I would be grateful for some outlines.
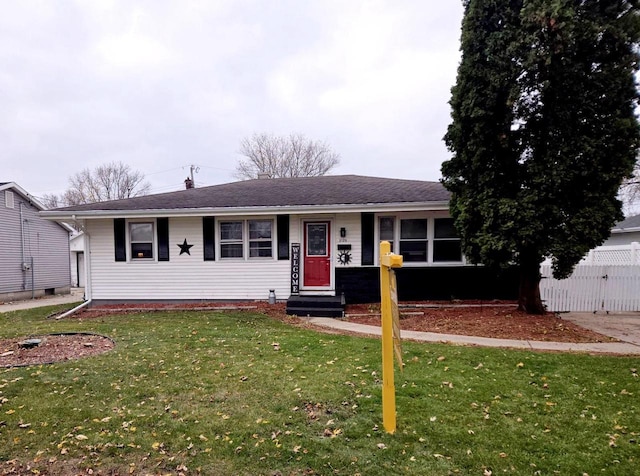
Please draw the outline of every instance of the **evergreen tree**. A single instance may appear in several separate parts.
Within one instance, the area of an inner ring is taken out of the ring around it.
[[[621,204],[616,197],[622,180],[631,174],[640,144],[640,127],[634,111],[639,99],[634,78],[639,63],[640,19],[637,0],[464,0],[465,14],[462,30],[462,58],[451,99],[453,120],[444,139],[453,157],[442,165],[443,183],[452,193],[451,212],[462,238],[464,252],[470,261],[494,267],[518,266],[520,271],[519,307],[529,313],[544,313],[539,291],[539,266],[545,257],[551,257],[555,278],[567,277],[585,253],[608,238],[611,227],[622,218]]]

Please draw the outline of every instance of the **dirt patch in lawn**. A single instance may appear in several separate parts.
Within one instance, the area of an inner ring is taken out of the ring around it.
[[[23,366],[44,364],[77,359],[106,352],[115,346],[114,342],[108,337],[93,334],[81,333],[70,333],[66,334],[55,334],[32,336],[8,339],[0,339],[0,367],[6,367]]]

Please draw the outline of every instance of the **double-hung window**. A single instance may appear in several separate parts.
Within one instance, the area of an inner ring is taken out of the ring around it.
[[[400,235],[399,252],[403,257],[404,262],[428,262],[428,219],[400,219]]]
[[[273,247],[272,238],[272,220],[248,220],[249,236],[249,258],[262,257],[272,257],[272,251]]]
[[[458,262],[462,261],[462,255],[460,238],[455,228],[453,219],[449,218],[434,219],[433,262]]]
[[[379,220],[379,229],[380,241],[388,241],[391,246],[391,252],[394,252],[395,228],[395,217],[381,217]]]
[[[131,256],[131,260],[140,259],[154,259],[154,224],[151,222],[131,222],[129,225],[130,238]]]
[[[243,235],[244,221],[220,221],[220,254],[221,258],[243,258]]]
[[[273,220],[237,220],[233,221],[219,221],[220,239],[220,258],[245,258],[246,255],[250,258],[269,258],[273,257]]]

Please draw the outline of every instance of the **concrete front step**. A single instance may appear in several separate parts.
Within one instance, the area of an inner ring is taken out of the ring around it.
[[[290,315],[321,317],[344,317],[344,302],[341,296],[291,296],[287,301],[286,313]]]

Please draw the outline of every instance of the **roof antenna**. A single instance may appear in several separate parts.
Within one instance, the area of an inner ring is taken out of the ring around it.
[[[197,173],[199,172],[200,168],[199,166],[193,164],[189,166],[190,168],[190,178],[188,177],[185,181],[185,185],[187,190],[188,189],[195,188],[194,171]]]

